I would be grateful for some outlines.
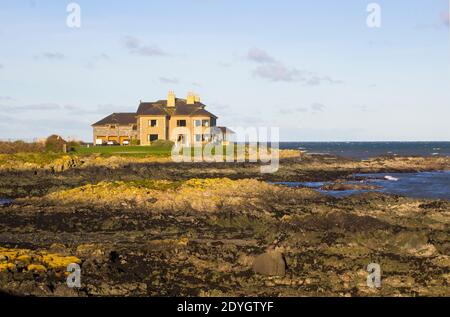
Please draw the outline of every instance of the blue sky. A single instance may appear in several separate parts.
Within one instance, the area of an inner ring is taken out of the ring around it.
[[[177,97],[183,97],[191,90],[199,93],[209,110],[219,115],[219,125],[236,126],[279,126],[282,141],[417,140],[450,140],[450,41],[448,21],[448,0],[345,1],[325,0],[306,1],[206,0],[130,1],[74,1],[81,6],[81,28],[68,28],[66,6],[72,1],[16,0],[0,0],[0,138],[27,138],[41,137],[54,133],[91,141],[91,124],[112,112],[135,111],[140,100],[152,101],[165,98],[169,89],[175,90]],[[373,1],[381,6],[381,28],[369,28],[366,23],[368,13],[365,8]]]

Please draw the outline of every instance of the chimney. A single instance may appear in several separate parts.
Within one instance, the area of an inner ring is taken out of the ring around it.
[[[175,101],[176,97],[173,91],[169,91],[168,93],[167,102],[167,107],[175,107]]]
[[[199,102],[200,102],[200,96],[197,94],[195,94],[195,98],[194,99],[196,103]]]
[[[194,96],[193,92],[188,92],[187,98],[186,100],[186,104],[191,105],[195,104],[195,94]]]

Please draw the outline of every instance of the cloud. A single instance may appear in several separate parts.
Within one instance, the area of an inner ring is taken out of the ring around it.
[[[265,51],[261,49],[255,48],[251,48],[253,49],[250,49],[247,55],[247,59],[254,62],[263,64],[268,63],[274,63],[277,61],[272,57]]]
[[[227,68],[231,66],[231,63],[225,62],[218,62],[218,65],[222,67]]]
[[[294,68],[288,68],[281,64],[277,63],[277,64],[264,65],[258,67],[253,71],[253,75],[261,78],[276,82],[281,81],[289,82],[300,81],[301,79],[301,72]]]
[[[58,60],[62,60],[66,58],[67,57],[63,54],[58,52],[46,52],[38,56],[36,56],[36,58],[41,59],[54,60],[54,61]]]
[[[307,86],[317,86],[324,83],[333,85],[338,84],[342,84],[343,81],[334,79],[329,76],[322,76],[306,71],[302,71],[295,68],[290,68],[280,63],[273,63],[275,64],[262,65],[253,70],[253,75],[270,81],[277,82],[298,82],[302,83]]]
[[[86,67],[91,70],[95,69],[99,63],[108,61],[110,60],[110,56],[109,55],[105,53],[100,53],[102,54],[94,56],[87,62]]]
[[[300,107],[293,109],[286,108],[282,108],[279,112],[281,114],[286,114],[303,113],[308,112],[308,108]]]
[[[449,11],[442,11],[437,20],[432,23],[423,23],[415,25],[415,29],[422,31],[433,30],[439,30],[443,28],[441,27],[449,27],[450,23],[450,15]]]
[[[0,96],[0,101],[14,101],[15,99],[9,96]]]
[[[88,108],[84,107],[67,104],[49,103],[41,103],[39,104],[21,105],[17,106],[7,105],[0,105],[0,112],[7,113],[30,113],[53,112],[57,111],[57,114],[82,115],[94,114],[96,115],[109,114],[115,112],[126,112],[128,107],[110,104],[100,104],[96,106]],[[128,109],[130,112],[134,110]]]
[[[25,105],[16,106],[12,106],[0,105],[0,111],[5,111],[11,113],[25,112],[34,111],[43,111],[54,110],[58,110],[62,108],[60,105],[53,103],[43,103],[39,104]]]
[[[169,84],[179,84],[180,82],[178,78],[159,77],[159,81],[162,83]]]
[[[285,115],[289,115],[297,113],[305,113],[310,112],[315,113],[324,111],[326,108],[326,106],[320,103],[314,102],[316,103],[312,103],[309,107],[303,107],[289,108],[281,107],[279,113]]]
[[[307,78],[305,82],[306,85],[311,86],[315,86],[319,85],[323,83],[334,84],[343,84],[343,81],[341,80],[335,80],[333,79],[329,76],[325,76],[311,75],[311,77]]]
[[[334,84],[339,84],[344,83],[340,80],[336,80],[328,76],[323,76],[304,70],[299,70],[294,67],[290,67],[277,60],[271,56],[264,50],[256,48],[249,49],[247,56],[247,60],[260,64],[262,64],[252,71],[253,76],[268,80],[274,82],[299,82],[309,86],[316,86],[323,83]]]
[[[129,53],[138,55],[143,56],[165,56],[169,55],[169,54],[157,46],[155,45],[142,45],[141,40],[135,37],[131,36],[127,36],[122,40],[124,48],[128,49]]]
[[[99,60],[110,60],[110,56],[108,54],[104,53],[101,54],[97,56],[94,56],[94,59]]]
[[[127,36],[125,37],[124,37],[122,41],[123,41],[124,47],[128,48],[129,49],[136,49],[140,47],[141,45],[141,43],[139,39],[131,36]]]
[[[445,11],[441,13],[441,21],[445,26],[449,27],[450,23],[450,12],[446,11]]]
[[[314,103],[311,106],[312,111],[317,112],[321,112],[325,110],[326,108],[326,106],[320,103],[316,103],[318,102]]]
[[[229,114],[232,114],[231,111],[232,110],[229,104],[225,104],[220,102],[210,102],[208,106],[213,112],[217,112],[226,111],[228,115]]]
[[[3,69],[4,67],[1,63],[0,65],[0,69]]]
[[[370,110],[368,106],[364,105],[357,105],[353,107],[355,108],[362,112],[368,112]]]

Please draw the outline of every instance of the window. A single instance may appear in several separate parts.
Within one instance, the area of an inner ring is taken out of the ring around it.
[[[158,120],[154,119],[155,120],[149,120],[149,126],[152,127],[157,127],[158,125]]]
[[[208,134],[195,134],[195,141],[198,142],[209,142],[211,140],[211,136]]]
[[[179,136],[178,134],[177,142],[183,144],[185,144],[185,135],[181,134]]]
[[[133,125],[132,128],[133,131],[136,131],[137,129],[137,125]]]
[[[177,120],[177,127],[186,127],[186,120]]]
[[[148,135],[148,138],[149,142],[153,142],[158,140],[159,138],[158,134],[152,134]]]
[[[205,127],[209,127],[210,124],[208,123],[210,123],[209,120],[202,120],[202,126]]]
[[[114,125],[110,125],[110,126],[111,129],[115,129],[117,127]]]
[[[202,121],[200,120],[194,120],[194,126],[196,127],[200,127],[202,125]]]

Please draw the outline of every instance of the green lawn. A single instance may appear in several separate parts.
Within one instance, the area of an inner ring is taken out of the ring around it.
[[[75,147],[75,154],[91,154],[114,155],[139,156],[170,156],[171,152],[171,146],[163,145],[161,146],[92,146],[88,148],[86,147]]]
[[[78,155],[82,155],[99,154],[103,156],[108,156],[117,155],[124,156],[141,157],[152,156],[163,157],[167,157],[171,156],[172,146],[171,144],[156,144],[149,146],[92,146],[88,148],[86,147],[76,147],[73,154]],[[233,153],[228,146],[223,146],[223,152],[225,156],[227,152],[228,153]],[[193,154],[200,149],[197,148],[190,148],[191,155],[195,155]],[[232,147],[234,146],[234,154],[236,155],[238,152],[236,143]],[[215,149],[213,149],[211,154],[215,155]],[[248,151],[248,144],[246,148]]]

